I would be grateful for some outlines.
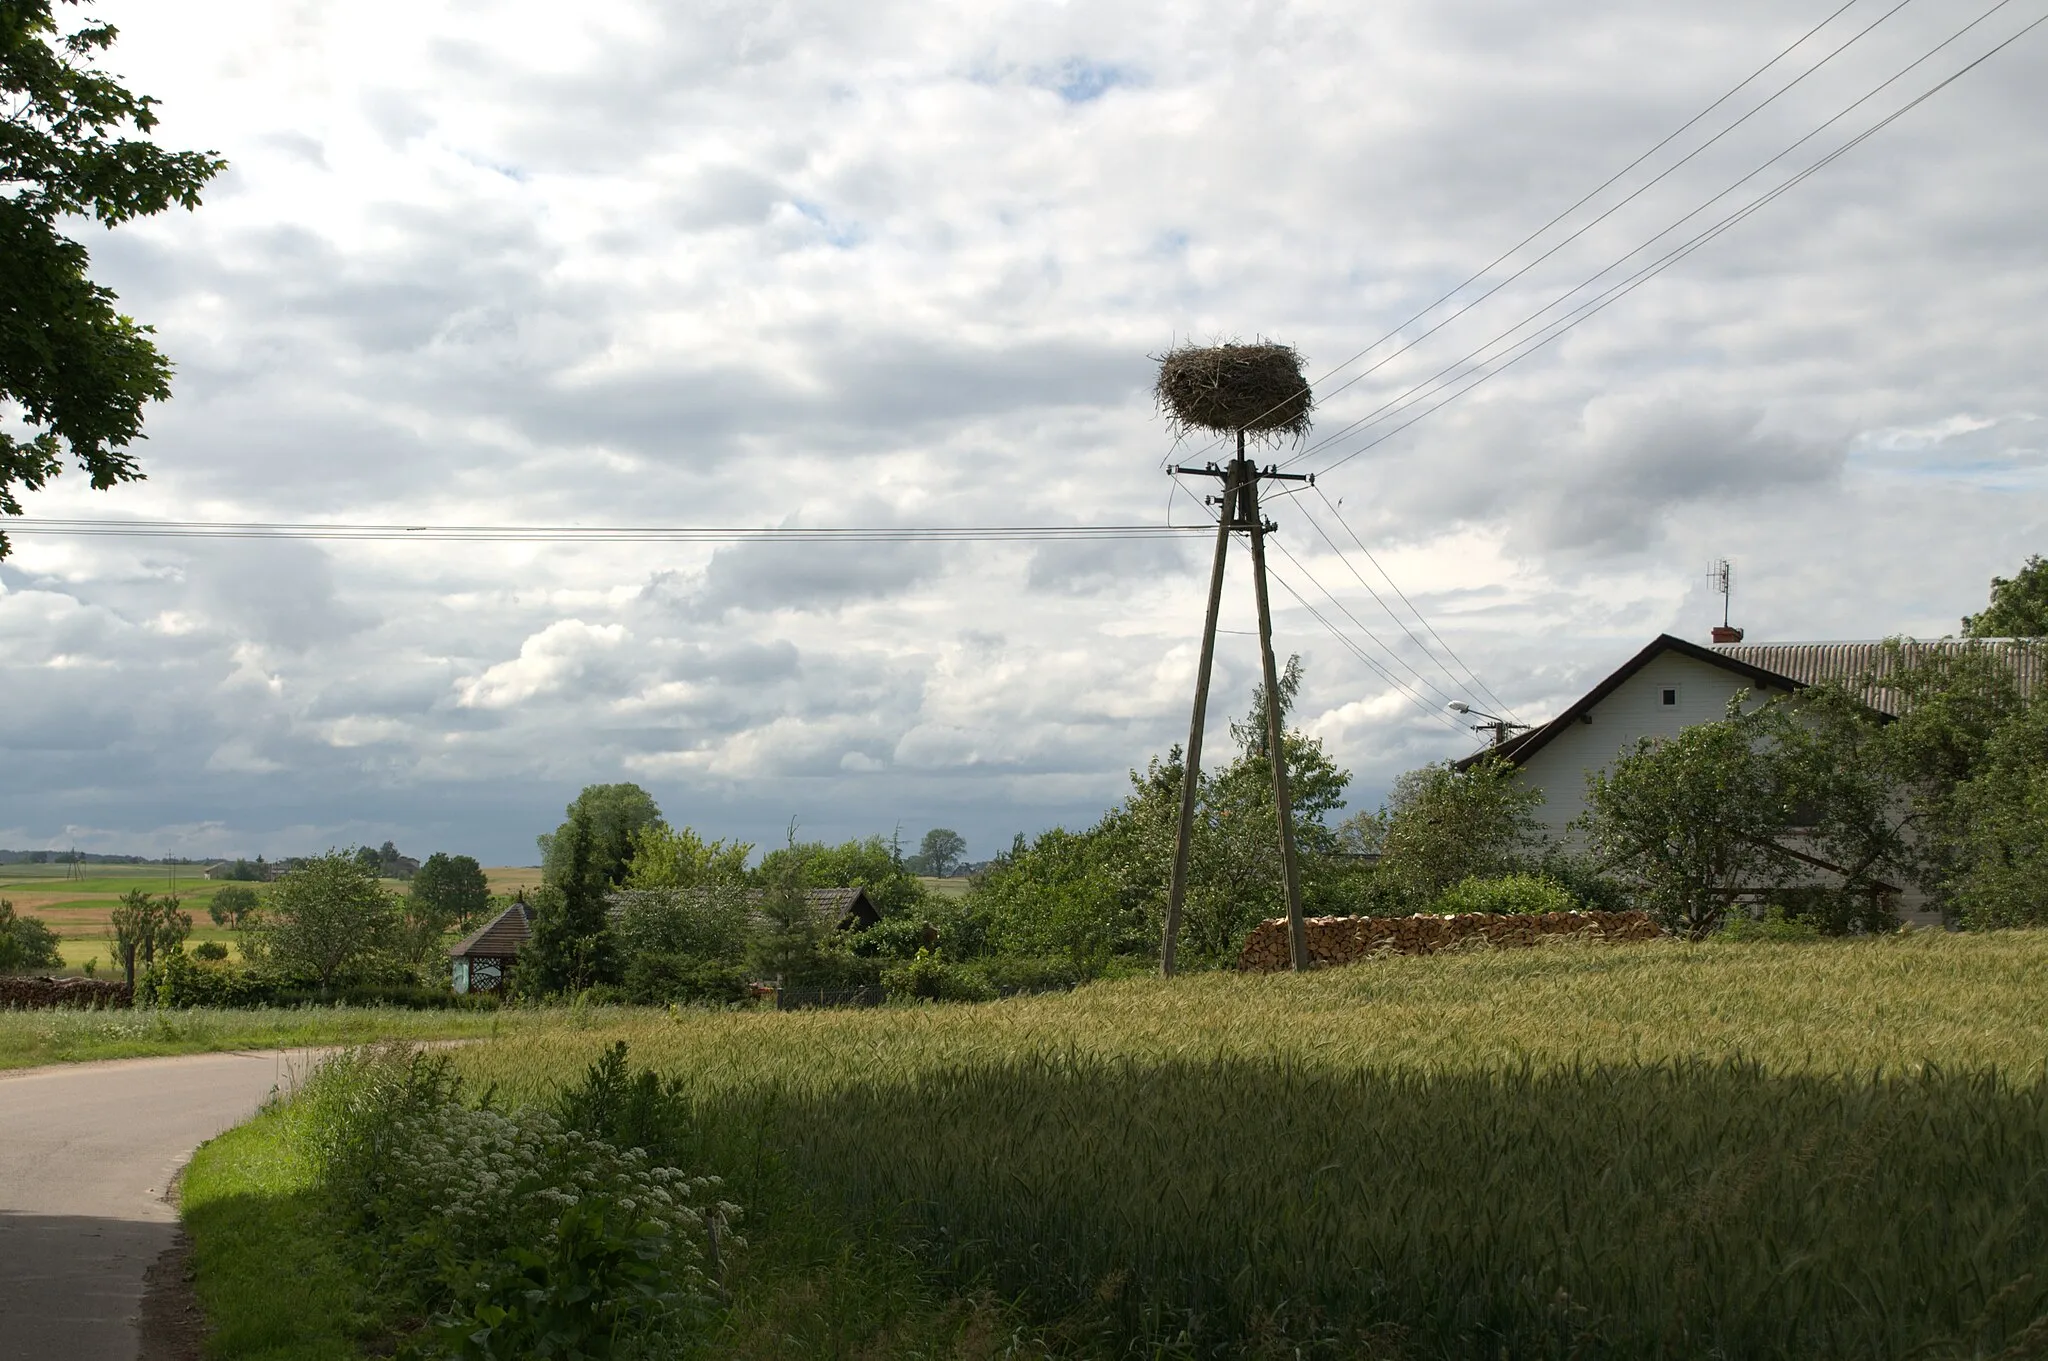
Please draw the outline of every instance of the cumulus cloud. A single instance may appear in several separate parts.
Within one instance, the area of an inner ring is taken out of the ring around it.
[[[912,525],[1163,521],[1167,462],[1216,457],[1201,440],[1172,445],[1149,406],[1147,356],[1182,338],[1268,333],[1300,345],[1318,373],[1358,353],[1694,114],[1811,23],[1763,0],[1737,0],[1686,17],[1619,1],[1400,0],[1391,4],[1050,6],[1038,2],[678,7],[637,0],[571,16],[529,0],[310,7],[223,0],[178,9],[102,0],[123,74],[161,99],[167,141],[220,149],[235,165],[202,210],[88,234],[97,269],[178,363],[175,400],[149,413],[148,482],[97,496],[69,477],[32,499],[31,514],[427,524]],[[818,836],[956,825],[979,856],[1019,829],[1085,821],[1124,790],[1124,771],[1185,735],[1206,544],[776,545],[185,542],[21,537],[0,579],[0,840],[281,853],[369,839],[521,859],[584,780],[643,778],[675,817],[763,841],[797,817]],[[2032,550],[2048,507],[2040,354],[2048,344],[2048,89],[2032,78],[2040,37],[2013,48],[1701,251],[1434,414],[1435,386],[1613,262],[1684,238],[1659,234],[1947,35],[1947,16],[1911,6],[1672,175],[1567,242],[1494,295],[1474,288],[1339,373],[1301,460],[1394,577],[1381,578],[1312,494],[1272,500],[1290,584],[1400,683],[1390,683],[1278,590],[1280,645],[1309,659],[1304,709],[1370,801],[1401,767],[1468,748],[1441,696],[1482,699],[1466,668],[1523,717],[1549,712],[1659,629],[1704,632],[1706,561],[1737,559],[1737,614],[1756,637],[1941,632]],[[1216,713],[1242,708],[1257,670],[1241,554],[1227,592]]]

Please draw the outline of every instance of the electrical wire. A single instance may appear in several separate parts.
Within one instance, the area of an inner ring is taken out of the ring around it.
[[[1529,234],[1420,310],[1350,357],[1326,371],[1308,385],[1311,391],[1378,348],[1455,297],[1465,289],[1482,278],[1563,221],[1573,213],[1666,147],[1789,56],[1860,0],[1846,0],[1843,4],[1724,93],[1661,140]],[[1350,386],[1437,331],[1444,325],[1469,311],[1538,264],[1575,239],[1681,166],[1791,88],[1805,79],[1894,14],[1911,0],[1901,0],[1865,28],[1828,54],[1754,108],[1681,160],[1638,189],[1543,255],[1467,304],[1440,324],[1339,387],[1321,395],[1325,397]],[[1192,455],[1197,456],[1216,446],[1222,440],[1221,435]],[[1295,393],[1285,400],[1290,401],[1301,394]],[[1268,410],[1277,410],[1283,402]]]
[[[1287,559],[1334,607],[1376,646],[1399,663],[1414,679],[1414,683],[1402,682],[1403,689],[1419,704],[1427,706],[1419,694],[1418,686],[1431,691],[1444,706],[1454,698],[1439,688],[1426,676],[1387,645],[1370,627],[1366,625],[1325,585],[1321,582],[1303,562],[1275,538],[1269,537],[1268,547]]]
[[[121,537],[592,543],[622,542],[767,543],[981,542],[1184,538],[1201,534],[1213,526],[1129,524],[1026,526],[774,527],[416,525],[67,519],[0,520],[0,530],[8,534],[89,537]]]
[[[1480,377],[1401,425],[1338,458],[1317,472],[1319,477],[1406,429],[1526,357],[1704,246],[1849,152],[2047,21],[2045,14],[1776,187],[1758,196],[1560,319],[1546,324],[1534,337],[1510,346],[1518,350]],[[1325,448],[1337,440],[1388,420],[1501,357],[1480,357],[1553,308],[1578,293],[1730,191],[1726,190],[1645,243],[1456,361],[1296,455],[1289,463]],[[1729,187],[1740,185],[1831,125],[2009,2],[2000,3],[1777,156]]]
[[[1443,663],[1392,608],[1357,568],[1348,555],[1305,507],[1300,508],[1302,516],[1344,564],[1354,577],[1388,616],[1445,677],[1455,689],[1462,689],[1468,682],[1487,700],[1503,710],[1507,718],[1514,719],[1515,715],[1467,669],[1467,679],[1462,681]],[[1362,540],[1352,531],[1354,541],[1406,604],[1419,622],[1435,637],[1435,631],[1428,623],[1372,555],[1364,547]],[[1317,493],[1335,516],[1335,508],[1317,488]],[[1345,523],[1347,531],[1351,527]],[[1339,522],[1344,523],[1338,515]],[[1440,636],[1437,641],[1442,644]]]
[[[1464,674],[1473,687],[1500,710],[1501,714],[1511,720],[1517,717],[1510,706],[1486,685],[1442,637],[1406,594],[1348,521],[1343,516],[1337,504],[1331,501],[1318,484],[1310,483],[1311,487],[1364,555],[1418,621]]]

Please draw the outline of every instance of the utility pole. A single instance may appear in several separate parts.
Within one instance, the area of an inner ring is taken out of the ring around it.
[[[1252,553],[1266,709],[1268,753],[1272,768],[1293,968],[1300,972],[1310,967],[1285,761],[1277,670],[1273,653],[1263,537],[1277,528],[1262,518],[1258,500],[1258,484],[1265,480],[1313,482],[1313,475],[1280,473],[1274,468],[1260,469],[1245,456],[1245,431],[1237,430],[1237,455],[1227,466],[1175,467],[1173,473],[1216,477],[1224,483],[1217,532],[1189,737],[1183,766],[1180,813],[1162,944],[1162,975],[1174,974],[1178,932],[1184,906],[1201,756],[1228,542],[1232,532],[1247,532]]]

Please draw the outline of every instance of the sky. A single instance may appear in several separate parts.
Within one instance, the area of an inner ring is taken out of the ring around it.
[[[1319,474],[1315,490],[1273,501],[1276,645],[1307,668],[1295,719],[1353,773],[1352,805],[1373,808],[1400,771],[1475,748],[1450,699],[1540,722],[1661,631],[1702,641],[1721,615],[1708,564],[1733,561],[1732,618],[1752,641],[1942,635],[2048,539],[2048,26],[2033,30],[1635,288],[1604,292],[1851,141],[2048,12],[2048,0],[1737,0],[1685,8],[1654,0],[1387,0],[1383,3],[605,3],[105,0],[95,10],[122,30],[107,66],[161,102],[160,140],[228,159],[200,210],[80,234],[95,271],[177,364],[173,399],[148,410],[144,482],[97,494],[75,472],[27,500],[30,518],[511,525],[876,526],[1203,523],[1202,483],[1164,470],[1220,451],[1170,432],[1150,396],[1157,356],[1176,343],[1271,338],[1297,346],[1319,384],[1315,431],[1262,457]],[[957,828],[978,860],[1050,825],[1086,826],[1188,728],[1209,541],[688,545],[20,537],[0,575],[0,847],[275,856],[378,841],[520,865],[585,783],[637,781],[676,824],[760,844]],[[1221,756],[1259,672],[1250,578],[1238,550],[1225,597],[1209,752]],[[1607,304],[1437,410],[1426,386],[1514,325]],[[1693,120],[1816,25],[1792,55]]]

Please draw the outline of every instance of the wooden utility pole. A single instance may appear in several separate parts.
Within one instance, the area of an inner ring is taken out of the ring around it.
[[[1262,657],[1268,749],[1272,767],[1293,967],[1297,972],[1309,966],[1295,841],[1285,763],[1279,689],[1273,651],[1263,538],[1273,527],[1263,521],[1257,500],[1261,480],[1312,481],[1312,476],[1258,468],[1245,457],[1245,434],[1237,431],[1237,456],[1223,469],[1212,463],[1201,468],[1176,467],[1173,472],[1221,478],[1223,489],[1191,722],[1182,775],[1181,804],[1161,953],[1162,975],[1171,976],[1175,970],[1177,937],[1184,906],[1205,723],[1229,536],[1242,530],[1250,535]]]

